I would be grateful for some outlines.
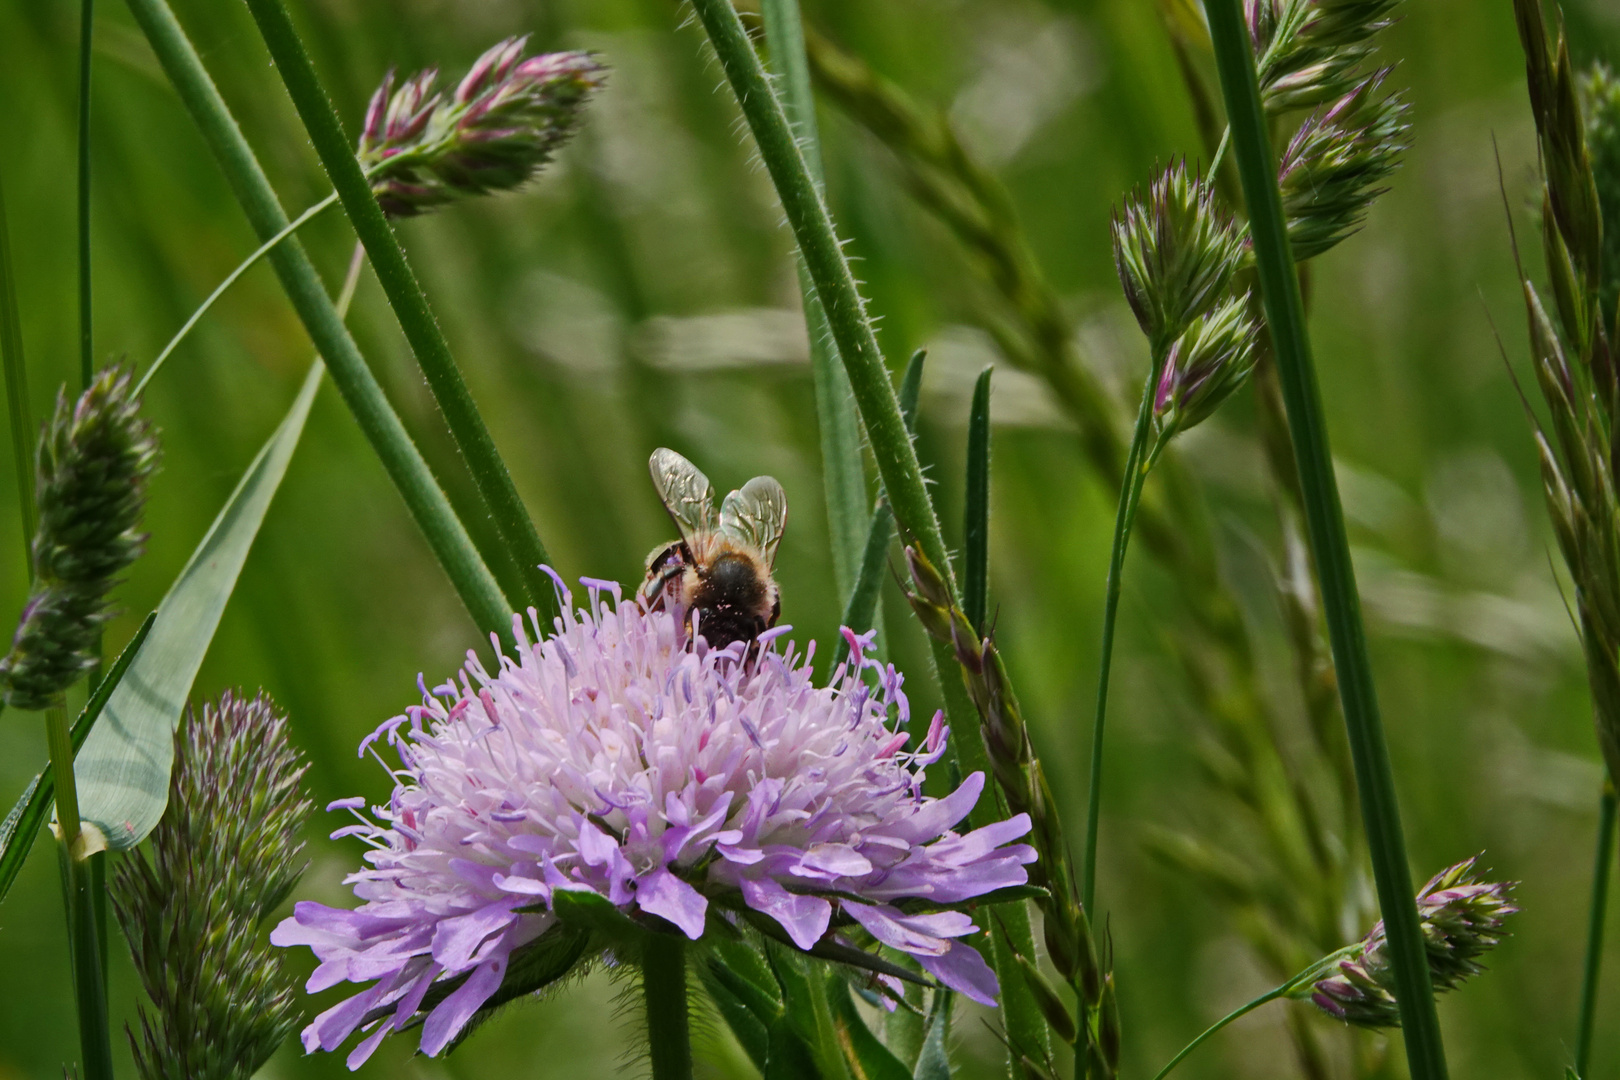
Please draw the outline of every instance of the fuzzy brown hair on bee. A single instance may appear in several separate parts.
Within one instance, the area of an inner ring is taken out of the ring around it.
[[[716,515],[714,490],[706,477],[690,461],[672,450],[659,448],[648,462],[654,485],[681,537],[657,547],[648,556],[641,596],[651,609],[673,608],[686,612],[710,647],[722,648],[741,640],[751,653],[757,636],[775,624],[780,614],[780,592],[771,574],[786,519],[786,497],[779,483],[771,477],[757,477],[727,495]]]

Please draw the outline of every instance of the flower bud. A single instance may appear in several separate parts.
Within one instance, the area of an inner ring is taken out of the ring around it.
[[[448,99],[433,90],[439,73],[431,68],[406,80],[396,92],[391,72],[372,97],[357,152],[384,210],[395,217],[416,215],[459,197],[515,189],[533,177],[576,130],[585,102],[604,82],[606,67],[590,53],[564,52],[523,58],[526,37],[503,40],[479,58]]]
[[[1078,1029],[1074,1018],[1059,993],[1034,962],[1020,954],[1015,954],[1015,959],[1036,1002],[1048,1024],[1062,1041],[1072,1045],[1078,1037]]]

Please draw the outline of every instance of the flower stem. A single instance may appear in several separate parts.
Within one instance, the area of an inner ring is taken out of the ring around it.
[[[162,365],[215,303],[238,279],[281,242],[338,201],[337,193],[333,192],[319,202],[310,207],[263,243],[224,278],[205,300],[197,307],[154,360],[137,385],[134,394],[138,397]]]
[[[643,987],[647,1013],[647,1024],[653,1080],[690,1080],[692,1073],[685,964],[685,941],[673,935],[649,933],[643,953]]]
[[[842,359],[896,522],[940,572],[954,597],[958,592],[938,518],[925,485],[920,464],[869,317],[820,190],[812,178],[786,115],[730,0],[693,0],[694,8],[710,40],[756,142],[828,320],[828,327]],[[963,776],[978,770],[992,776],[983,736],[973,719],[977,713],[960,678],[950,676],[958,662],[949,644],[931,639],[931,655],[954,735],[949,745]],[[1048,1033],[1009,950],[997,945],[992,959],[1003,989],[1004,1020],[1010,1041],[1024,1049],[1044,1050]],[[1006,919],[1015,948],[1033,954],[1027,909],[1020,905]],[[994,798],[981,799],[968,820],[977,828],[1001,817],[1003,799],[998,789]]]
[[[90,154],[91,64],[93,33],[94,0],[82,0],[79,66],[77,213],[78,217],[78,281],[80,316],[80,392],[89,388],[94,376],[92,312],[91,242],[91,167]]]
[[[1286,232],[1273,154],[1270,148],[1250,40],[1239,0],[1209,0],[1206,9],[1232,136],[1232,146],[1249,212],[1258,274],[1300,476],[1308,534],[1316,561],[1377,892],[1386,931],[1412,1080],[1445,1080],[1447,1067],[1399,816],[1394,779],[1382,726],[1320,396],[1306,332],[1300,289]]]
[[[1574,1066],[1577,1077],[1587,1078],[1595,1026],[1597,998],[1601,968],[1609,883],[1615,853],[1617,805],[1616,791],[1612,781],[1606,780],[1600,802],[1599,824],[1594,863],[1587,938]]]
[[[1160,366],[1156,361],[1150,368],[1126,461],[1117,508],[1106,589],[1099,662],[1098,687],[1093,727],[1088,787],[1088,805],[1082,871],[1082,905],[1089,917],[1094,915],[1096,864],[1100,818],[1105,720],[1114,640],[1124,561],[1132,527],[1147,473],[1145,459],[1151,428],[1152,404]]]
[[[376,380],[299,243],[292,239],[274,247],[268,255],[286,292],[327,365],[334,381],[479,628],[510,640],[512,608]],[[128,0],[128,4],[170,79],[220,163],[226,177],[259,237],[269,240],[289,224],[270,183],[166,0]]]
[[[526,603],[538,609],[544,626],[558,613],[556,591],[541,566],[551,562],[505,464],[461,374],[418,281],[376,197],[281,0],[248,0],[248,5],[290,97],[358,235],[486,507],[523,581]],[[485,556],[492,566],[499,561]]]
[[[869,514],[858,417],[852,403],[849,377],[843,368],[821,303],[804,261],[799,259],[798,270],[803,305],[808,326],[811,365],[823,462],[823,473],[836,588],[847,602],[855,588],[868,532]],[[762,11],[772,67],[780,80],[783,106],[791,121],[806,166],[818,188],[825,189],[815,109],[798,0],[763,0]]]

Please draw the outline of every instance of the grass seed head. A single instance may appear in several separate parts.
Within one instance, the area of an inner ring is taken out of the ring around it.
[[[111,888],[115,911],[152,1007],[140,1011],[140,1032],[129,1032],[139,1074],[146,1080],[248,1080],[297,1027],[300,1016],[295,981],[282,954],[270,948],[260,925],[286,897],[304,869],[300,837],[311,808],[300,789],[306,766],[289,742],[286,719],[262,692],[252,699],[226,692],[217,703],[189,710],[177,733],[168,807],[152,838],[150,855],[131,853],[116,870]]]
[[[142,553],[145,537],[139,530],[149,478],[155,471],[160,450],[153,429],[140,416],[131,370],[122,366],[107,368],[75,401],[60,391],[52,418],[42,432],[37,453],[37,497],[40,517],[31,548],[35,588],[20,620],[10,652],[0,663],[0,684],[10,707],[41,710],[57,702],[62,692],[97,661],[96,639],[108,615],[107,596],[124,570]]]
[[[515,189],[533,178],[577,128],[587,101],[604,83],[607,67],[589,52],[563,52],[523,57],[527,38],[511,38],[486,51],[448,97],[436,91],[438,70],[428,69],[404,81],[396,91],[391,72],[371,99],[357,153],[384,210],[394,217],[413,216],[459,198]]]

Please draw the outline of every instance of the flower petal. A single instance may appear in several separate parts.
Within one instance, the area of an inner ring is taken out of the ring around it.
[[[825,899],[791,893],[772,879],[754,880],[744,879],[741,884],[742,894],[749,907],[770,917],[780,924],[799,948],[808,951],[825,934],[830,922],[832,904]]]
[[[667,870],[658,870],[642,879],[636,891],[637,904],[643,911],[662,917],[677,926],[692,940],[698,940],[704,929],[708,901],[691,886]]]

